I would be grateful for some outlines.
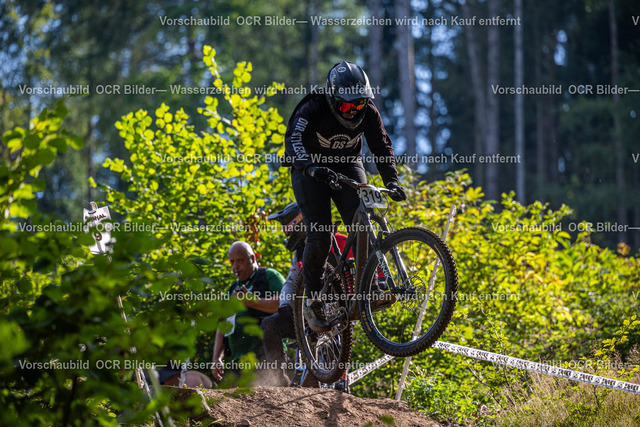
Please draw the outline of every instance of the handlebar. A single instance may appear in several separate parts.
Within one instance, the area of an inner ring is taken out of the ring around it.
[[[336,172],[338,179],[330,181],[328,184],[333,190],[339,190],[343,187],[339,184],[346,184],[353,189],[357,190],[363,185],[367,185],[366,183],[364,184],[350,178]],[[393,191],[383,187],[376,187],[377,190],[384,193],[392,193]]]
[[[339,182],[339,178],[338,181],[336,181],[332,180],[328,182],[328,185],[334,190],[341,190],[342,188],[342,187]]]

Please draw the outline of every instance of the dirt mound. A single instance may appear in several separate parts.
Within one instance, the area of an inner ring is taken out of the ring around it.
[[[202,390],[202,395],[208,403],[208,418],[216,421],[213,425],[229,427],[234,426],[311,426],[315,427],[328,426],[438,426],[442,425],[419,412],[412,410],[404,403],[389,399],[371,399],[361,398],[342,392],[329,389],[270,387],[256,387],[251,389]]]

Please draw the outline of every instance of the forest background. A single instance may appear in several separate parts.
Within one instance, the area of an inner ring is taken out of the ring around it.
[[[228,244],[241,237],[257,247],[261,263],[286,271],[289,259],[279,229],[264,218],[293,199],[287,174],[274,160],[282,151],[284,127],[293,106],[316,85],[323,86],[328,68],[344,58],[361,64],[380,93],[375,98],[398,154],[421,161],[401,168],[401,181],[409,190],[410,202],[390,207],[391,223],[442,229],[451,204],[460,208],[449,239],[460,273],[460,302],[444,340],[526,359],[540,360],[638,382],[638,260],[640,213],[638,182],[639,11],[632,1],[513,2],[489,0],[482,2],[244,2],[152,2],[114,1],[92,6],[80,1],[3,2],[0,6],[0,130],[3,135],[0,173],[2,308],[0,339],[14,343],[0,353],[6,423],[20,418],[53,425],[92,417],[103,421],[128,413],[143,396],[122,373],[103,369],[29,370],[19,361],[87,360],[94,368],[98,360],[127,358],[118,350],[137,345],[136,361],[210,360],[211,334],[238,307],[227,301],[187,301],[165,296],[223,291],[232,279],[225,257]],[[460,422],[541,421],[637,421],[637,401],[614,393],[555,382],[429,350],[415,360],[404,397],[411,405],[437,418]],[[132,231],[118,230],[111,262],[87,254],[90,234],[24,231],[24,225],[76,223],[90,200],[110,206],[116,223],[137,225]],[[395,361],[353,387],[355,395],[389,396],[396,390],[401,361]],[[354,363],[363,364],[379,356],[361,335],[354,346]],[[170,401],[165,395],[137,410],[134,420],[142,420]],[[123,294],[130,323],[125,329],[114,299]],[[79,96],[64,97],[63,90],[82,92]]]
[[[255,69],[250,88],[264,91],[274,80],[285,85],[270,102],[286,120],[296,103],[316,85],[324,85],[328,69],[343,58],[363,65],[379,94],[375,100],[392,137],[397,155],[418,156],[418,171],[429,181],[440,178],[448,171],[466,168],[490,200],[498,200],[501,193],[515,190],[519,202],[543,201],[555,209],[565,203],[573,208],[572,220],[592,222],[595,242],[612,247],[622,240],[636,249],[640,247],[640,232],[627,228],[640,226],[638,137],[640,130],[637,108],[640,52],[638,45],[638,10],[634,1],[599,1],[537,2],[501,1],[469,2],[447,1],[297,2],[281,0],[267,4],[241,1],[163,2],[110,1],[96,7],[80,1],[39,1],[5,2],[0,6],[1,77],[0,82],[0,131],[27,124],[31,118],[60,95],[34,92],[37,88],[81,86],[88,94],[70,99],[68,124],[88,142],[81,151],[65,154],[43,173],[48,190],[37,196],[39,207],[67,219],[74,218],[85,200],[101,199],[87,184],[88,177],[123,188],[113,174],[99,167],[106,157],[122,157],[124,146],[113,124],[123,115],[134,110],[156,108],[162,103],[186,108],[197,129],[205,129],[205,123],[193,115],[207,94],[197,93],[210,85],[202,59],[202,46],[207,43],[217,49],[221,76],[229,76],[237,61],[250,61]],[[511,94],[516,87],[531,90],[551,90],[549,94]],[[497,162],[481,163],[480,156],[516,156],[497,158]],[[499,18],[496,25],[480,25],[480,19]],[[208,19],[199,24],[191,19]]]

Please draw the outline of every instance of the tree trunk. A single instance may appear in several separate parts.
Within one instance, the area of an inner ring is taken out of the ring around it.
[[[485,115],[486,109],[485,96],[481,64],[479,57],[478,37],[474,26],[468,25],[464,27],[467,50],[469,58],[471,84],[474,96],[474,119],[475,153],[479,156],[484,155],[484,142],[486,135],[486,123]],[[485,182],[484,177],[484,163],[476,162],[474,170],[475,174],[474,179],[476,185],[483,187]],[[465,20],[472,17],[468,2],[461,4],[462,14]]]
[[[620,96],[616,90],[613,96],[613,101],[614,107],[612,112],[614,124],[613,135],[615,158],[615,174],[616,186],[618,191],[617,204],[617,221],[619,225],[625,225],[628,223],[626,215],[624,168],[624,149],[622,139],[622,135],[619,110]],[[611,61],[611,86],[617,87],[619,80],[618,49],[618,32],[615,14],[615,0],[610,0],[609,5],[609,19],[610,39]],[[621,243],[626,241],[626,234],[623,230],[618,233],[618,239]]]
[[[379,25],[374,25],[369,28],[370,34],[370,55],[367,73],[370,77],[370,81],[374,88],[376,97],[375,97],[374,101],[379,111],[381,111],[383,106],[381,97],[378,90],[382,85],[382,52],[383,26]],[[374,0],[370,2],[370,8],[371,16],[375,18],[382,18],[382,13],[381,0]]]
[[[435,78],[432,72],[430,80],[431,89],[428,95],[430,102],[427,109],[428,113],[429,125],[426,132],[426,138],[432,149],[431,151],[431,155],[436,155],[441,153],[437,153],[437,145],[436,143],[438,128],[436,124],[436,100],[434,96],[436,90],[434,87]],[[433,51],[434,44],[432,39],[433,33],[432,29],[428,28],[428,36],[425,37],[425,43],[427,47],[426,51],[424,54],[424,62],[427,68],[431,70],[436,70],[436,62],[434,58]]]
[[[380,94],[380,89],[383,85],[383,69],[382,63],[383,41],[383,26],[379,25],[374,25],[369,27],[369,35],[370,55],[366,70],[375,95],[374,102],[381,114],[383,113],[383,100]],[[370,2],[370,13],[373,18],[382,18],[384,13],[381,0],[374,0]],[[367,171],[373,174],[377,174],[377,168],[373,162],[365,162],[364,166]],[[367,152],[363,154],[369,154],[368,147],[366,146],[362,148]]]
[[[633,211],[633,220],[632,227],[640,227],[640,198],[636,192],[635,197],[635,201]],[[632,188],[640,188],[640,168],[636,167],[633,172],[633,179]],[[640,247],[640,232],[632,232],[633,241],[633,245],[636,249]]]
[[[411,25],[397,25],[398,62],[400,87],[400,97],[404,112],[404,135],[406,143],[405,154],[409,156],[416,154],[415,104],[414,57],[411,29]],[[411,19],[411,12],[409,0],[397,0],[395,5],[396,13],[396,17],[400,19]]]
[[[311,85],[324,83],[318,80],[318,56],[319,58],[318,47],[319,35],[318,26],[314,25],[309,25],[310,33],[310,43],[308,47],[308,83]],[[317,0],[309,0],[309,16],[313,16],[317,15],[318,8],[317,4]]]
[[[552,185],[558,185],[560,181],[560,175],[558,167],[559,154],[558,127],[558,116],[556,112],[553,112],[555,106],[549,98],[548,104],[545,111],[552,111],[552,113],[548,113],[547,120],[548,125],[546,126],[548,138],[549,151],[549,179]]]
[[[525,183],[525,170],[524,133],[524,95],[520,93],[515,95],[515,153],[520,161],[516,165],[516,190],[517,200],[522,204],[526,204]],[[521,87],[524,83],[524,60],[522,34],[522,26],[517,24],[514,28],[514,48],[515,52],[514,71],[514,84],[516,88]],[[514,14],[516,18],[522,17],[523,7],[522,0],[515,0],[515,9]]]
[[[492,87],[500,84],[500,38],[499,27],[491,25],[488,29],[488,52],[487,75],[487,83],[486,88],[487,92],[486,117],[487,122],[485,151],[487,155],[497,154],[499,151],[499,95],[492,93]],[[500,165],[496,163],[487,163],[486,168],[486,193],[488,199],[498,199],[499,194],[498,181],[498,173]],[[488,0],[488,17],[499,16],[498,4],[498,0]]]
[[[543,120],[544,112],[543,98],[538,96],[535,103],[536,117],[536,179],[535,198],[539,199],[543,193],[546,183],[546,169]],[[534,48],[535,85],[540,86],[543,84],[542,77],[542,46],[538,44]],[[534,39],[537,43],[541,43],[542,35],[540,28],[542,24],[542,16],[537,12],[537,16],[534,34]]]
[[[558,117],[552,97],[544,97],[544,127],[546,146],[547,175],[546,178],[548,183],[555,185],[559,183],[559,174],[558,167],[559,151],[557,135]],[[555,70],[556,68],[553,54],[547,54],[544,58],[543,63],[543,67],[545,71],[545,82],[552,82],[556,81]],[[554,39],[557,39],[557,32],[554,32]]]

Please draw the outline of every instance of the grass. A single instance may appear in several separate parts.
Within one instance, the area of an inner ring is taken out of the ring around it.
[[[497,414],[495,421],[498,426],[548,427],[615,426],[625,427],[632,426],[640,426],[640,395],[632,393],[608,389],[539,374],[531,374],[532,384],[528,401],[514,405]],[[636,373],[634,378],[629,382],[640,383],[640,374]]]
[[[223,394],[227,397],[238,398],[244,396],[242,395],[247,395],[255,393],[253,389],[249,387],[238,387],[230,391]]]
[[[380,421],[381,421],[386,424],[391,426],[395,425],[395,420],[393,416],[387,415],[382,415],[379,417]]]

